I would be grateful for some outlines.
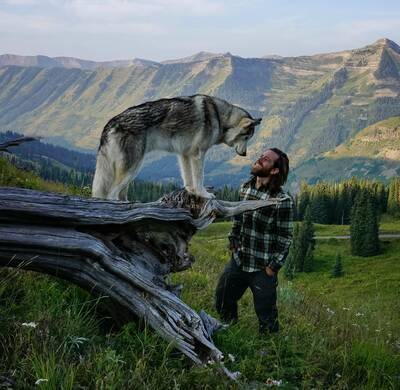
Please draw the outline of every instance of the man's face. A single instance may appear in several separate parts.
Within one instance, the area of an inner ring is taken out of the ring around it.
[[[279,155],[272,150],[267,150],[252,164],[251,169],[251,174],[261,177],[267,177],[271,175],[277,174],[279,172],[279,168],[274,168],[275,162],[279,159]]]

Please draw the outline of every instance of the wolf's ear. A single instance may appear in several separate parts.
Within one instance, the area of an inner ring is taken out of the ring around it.
[[[260,124],[262,120],[262,118],[256,118],[258,119],[254,119],[253,122],[254,126],[256,126]]]

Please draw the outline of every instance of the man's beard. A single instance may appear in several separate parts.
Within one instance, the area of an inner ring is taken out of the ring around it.
[[[254,167],[254,164],[251,168],[251,174],[260,177],[269,177],[272,169],[274,168],[267,169],[256,165]]]

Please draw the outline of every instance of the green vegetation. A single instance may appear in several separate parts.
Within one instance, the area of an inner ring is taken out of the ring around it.
[[[389,185],[388,194],[388,201],[387,208],[388,214],[395,216],[400,216],[400,179],[398,178],[393,178]]]
[[[68,193],[75,195],[89,196],[91,191],[90,188],[86,187],[81,188],[76,186],[69,186],[59,183],[46,181],[38,176],[36,173],[22,170],[13,166],[11,163],[4,159],[0,158],[0,185],[3,186],[18,187],[44,191]]]
[[[400,241],[384,242],[384,253],[378,257],[362,258],[351,256],[348,241],[327,240],[317,243],[315,251],[315,268],[313,272],[300,274],[291,282],[285,280],[281,273],[278,299],[282,329],[281,334],[259,339],[251,296],[248,291],[240,302],[240,322],[215,336],[215,343],[227,354],[233,354],[235,362],[227,362],[228,368],[242,372],[241,384],[264,383],[270,378],[283,381],[285,387],[345,389],[349,388],[392,389],[398,387],[397,370],[399,363],[398,350],[400,321],[395,310],[399,297],[398,283],[400,270],[397,254],[400,249]],[[95,300],[78,288],[46,276],[12,270],[2,270],[0,288],[0,322],[1,346],[0,371],[16,381],[18,387],[32,387],[34,382],[40,378],[50,380],[40,385],[44,388],[76,388],[78,384],[90,388],[147,388],[151,389],[188,388],[229,388],[229,383],[213,367],[199,368],[189,367],[184,359],[170,356],[171,348],[148,328],[141,329],[135,324],[129,324],[118,330],[110,330],[101,311],[101,300]],[[198,310],[203,309],[216,316],[212,302],[218,276],[228,259],[227,240],[218,239],[229,223],[215,224],[195,236],[191,249],[197,259],[193,269],[174,276],[174,282],[184,282],[183,300]],[[329,278],[338,249],[342,252],[346,275],[340,278]],[[21,325],[32,321],[37,325],[36,329]]]
[[[365,258],[351,255],[349,240],[316,240],[312,272],[300,273],[291,281],[287,281],[283,273],[279,273],[278,302],[282,329],[280,333],[259,339],[251,294],[247,291],[240,303],[239,322],[228,329],[215,334],[215,343],[225,354],[228,368],[242,373],[239,384],[232,384],[212,366],[192,368],[184,358],[171,353],[173,348],[146,327],[133,323],[114,329],[103,306],[111,304],[103,298],[95,299],[79,288],[55,278],[33,273],[10,269],[0,269],[0,381],[12,381],[16,388],[33,388],[36,380],[43,379],[38,388],[51,389],[101,388],[108,389],[134,388],[141,389],[189,389],[264,388],[268,379],[282,380],[282,388],[351,389],[396,389],[400,384],[398,375],[400,339],[400,319],[398,315],[400,264],[398,260],[400,240],[383,241],[381,255]],[[173,283],[184,283],[183,300],[197,310],[203,309],[216,317],[213,305],[214,291],[218,277],[229,257],[227,235],[231,226],[230,221],[213,224],[193,238],[190,250],[197,258],[193,268],[172,277]],[[31,174],[5,170],[3,164],[0,173],[0,185],[23,185],[32,188],[70,192],[71,187],[47,184]],[[331,278],[331,271],[335,265],[337,252],[341,253],[345,274],[339,278]],[[400,224],[398,220],[384,216],[383,226],[399,230]],[[316,235],[348,227],[329,226],[329,230],[322,230],[322,225],[315,225]],[[227,357],[233,355],[233,362]]]
[[[378,217],[377,212],[377,207],[373,193],[372,193],[366,189],[364,189],[357,194],[352,210],[350,232],[351,253],[360,256],[373,256],[378,254],[380,250],[379,237]]]
[[[331,183],[322,181],[314,185],[302,184],[300,191],[296,196],[297,219],[302,220],[307,206],[310,206],[312,220],[317,223],[324,224],[350,224],[352,211],[357,195],[366,191],[371,195],[371,201],[379,214],[385,213],[387,209],[389,188],[382,182],[370,180],[360,180],[354,177],[350,180]]]
[[[294,229],[293,240],[286,263],[285,270],[285,275],[291,280],[296,272],[312,272],[314,259],[313,254],[315,243],[314,234],[315,232],[311,217],[311,209],[309,204],[305,210],[304,220],[297,224]]]
[[[354,176],[367,179],[378,179],[384,181],[388,181],[391,177],[400,175],[399,160],[399,152],[400,144],[399,140],[400,124],[400,116],[394,116],[372,124],[362,129],[354,135],[352,134],[337,141],[329,148],[324,149],[329,151],[299,164],[292,173],[291,177],[291,181],[300,181],[301,178],[305,181],[311,184],[321,180],[326,180],[328,179],[341,181],[346,178],[350,178]],[[347,127],[353,118],[344,118],[341,115],[338,120],[335,120],[335,127],[339,128],[341,123],[345,123]],[[334,138],[335,134],[331,132],[327,138],[330,139]],[[309,142],[309,138],[304,136],[305,142]]]

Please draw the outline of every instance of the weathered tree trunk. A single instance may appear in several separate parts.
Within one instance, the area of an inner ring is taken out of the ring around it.
[[[87,290],[104,295],[150,325],[153,329],[196,363],[201,364],[211,361],[221,361],[223,355],[212,342],[212,333],[219,323],[203,312],[199,315],[178,298],[177,287],[167,284],[166,277],[169,273],[181,271],[190,267],[194,259],[187,251],[187,244],[195,232],[211,223],[217,215],[230,216],[245,211],[276,204],[275,200],[262,201],[226,202],[196,198],[183,191],[176,191],[155,202],[145,204],[82,198],[15,188],[0,188],[0,266],[15,267],[46,273],[72,282]]]

